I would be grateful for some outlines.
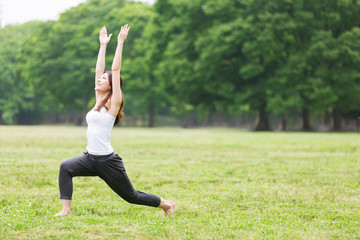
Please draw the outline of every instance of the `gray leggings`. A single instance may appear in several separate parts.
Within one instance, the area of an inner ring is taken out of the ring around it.
[[[92,155],[86,152],[84,155],[66,160],[60,166],[59,177],[60,199],[72,199],[73,185],[72,178],[78,176],[98,176],[104,180],[109,185],[112,190],[129,203],[158,207],[160,204],[161,199],[157,196],[153,194],[141,192],[134,189],[126,173],[121,157],[114,153],[109,155],[99,156]]]

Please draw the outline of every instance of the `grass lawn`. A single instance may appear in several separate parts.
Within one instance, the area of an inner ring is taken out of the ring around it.
[[[163,198],[176,201],[175,218],[165,218],[160,209],[129,204],[120,198],[98,177],[74,177],[74,191],[71,217],[52,217],[61,209],[57,179],[59,166],[62,161],[82,154],[86,146],[86,127],[24,126],[1,126],[0,131],[0,213],[1,239],[264,239],[360,239],[360,169],[359,158],[360,135],[356,133],[258,133],[242,131],[235,129],[192,129],[168,128],[164,129],[114,128],[112,135],[112,144],[116,152],[122,157],[130,179],[137,190],[153,193]]]

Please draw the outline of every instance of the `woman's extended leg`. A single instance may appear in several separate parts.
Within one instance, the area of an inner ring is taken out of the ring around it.
[[[135,190],[132,185],[128,177],[126,172],[121,158],[116,154],[112,155],[97,161],[93,161],[96,163],[99,175],[111,188],[115,192],[121,197],[125,200],[130,203],[155,207],[159,207],[163,209],[166,215],[173,215],[175,206],[174,202],[169,201],[161,199],[156,195]]]
[[[66,160],[60,166],[59,177],[59,181],[60,197],[63,207],[62,211],[61,211],[54,216],[66,216],[70,215],[70,207],[73,190],[73,185],[72,178],[78,176],[97,176],[96,172],[87,153],[84,154],[84,155]]]

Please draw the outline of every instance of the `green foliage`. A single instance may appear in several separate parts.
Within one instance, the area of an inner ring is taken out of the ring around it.
[[[41,24],[40,22],[30,22],[25,24],[16,26],[8,26],[0,30],[0,73],[1,71],[0,80],[0,116],[5,123],[10,124],[14,124],[21,121],[22,113],[29,111],[35,111],[34,106],[31,100],[33,99],[34,91],[31,83],[23,81],[20,73],[22,65],[20,64],[21,60],[21,53],[23,44],[25,44],[26,40],[32,37],[32,33],[38,29]]]
[[[154,13],[151,6],[138,3],[130,3],[120,9],[115,9],[107,16],[109,19],[113,19],[111,25],[116,26],[128,23],[131,27],[131,33],[125,43],[122,71],[122,74],[124,78],[124,86],[125,102],[126,106],[125,111],[126,114],[141,115],[141,116],[146,115],[148,105],[150,100],[158,98],[160,92],[152,82],[150,78],[151,71],[152,71],[147,62],[147,58],[149,50],[149,40],[146,34],[147,29],[153,17]],[[121,16],[121,23],[118,22],[116,16]]]
[[[233,0],[157,0],[153,6],[124,0],[91,0],[65,11],[57,21],[39,22],[7,27],[0,30],[0,69],[2,73],[0,80],[0,113],[5,123],[21,123],[23,119],[30,119],[27,123],[42,121],[33,117],[44,112],[53,113],[72,110],[85,112],[94,102],[93,82],[95,65],[98,48],[98,31],[104,24],[113,35],[107,51],[106,64],[110,67],[115,49],[116,39],[120,26],[127,23],[131,26],[131,32],[125,44],[122,71],[125,80],[124,89],[126,105],[125,111],[127,115],[148,116],[149,126],[154,125],[155,115],[162,113],[182,118],[193,117],[204,120],[212,111],[228,115],[239,115],[245,112],[259,112],[261,129],[266,130],[267,112],[286,118],[290,112],[309,112],[314,115],[321,115],[333,111],[340,112],[343,116],[359,111],[360,99],[359,43],[360,1],[317,1],[303,0],[297,1]]]
[[[51,72],[43,83],[45,88],[51,91],[55,100],[62,103],[66,109],[81,109],[87,112],[88,103],[94,95],[93,87],[94,79],[94,72],[98,47],[98,38],[99,30],[103,25],[107,25],[107,21],[102,19],[115,7],[123,7],[122,1],[91,1],[87,4],[81,4],[77,7],[72,8],[61,15],[59,20],[54,23],[48,38],[48,44],[51,58],[41,67]],[[104,7],[98,7],[104,3]]]

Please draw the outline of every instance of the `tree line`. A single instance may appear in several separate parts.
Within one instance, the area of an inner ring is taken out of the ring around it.
[[[72,120],[80,124],[84,122],[83,116],[95,103],[93,82],[97,52],[99,47],[98,36],[101,27],[106,25],[109,33],[117,34],[121,25],[130,24],[131,32],[124,47],[122,73],[124,79],[125,113],[128,117],[138,117],[146,120],[148,126],[156,126],[156,115],[169,116],[189,125],[203,122],[215,113],[226,119],[247,115],[258,117],[254,130],[271,130],[270,115],[281,120],[282,129],[286,131],[289,118],[301,119],[301,130],[312,130],[312,116],[320,116],[332,120],[334,130],[341,130],[343,119],[354,120],[358,118],[360,109],[360,0],[297,0],[158,0],[152,5],[122,0],[89,0],[61,14],[59,20],[42,22],[34,21],[19,25],[7,26],[0,30],[0,124],[33,124],[42,123],[46,115],[56,116],[54,122],[60,122],[61,115],[65,112],[80,113],[79,118]],[[112,40],[108,46],[106,62],[109,69],[117,41]]]

